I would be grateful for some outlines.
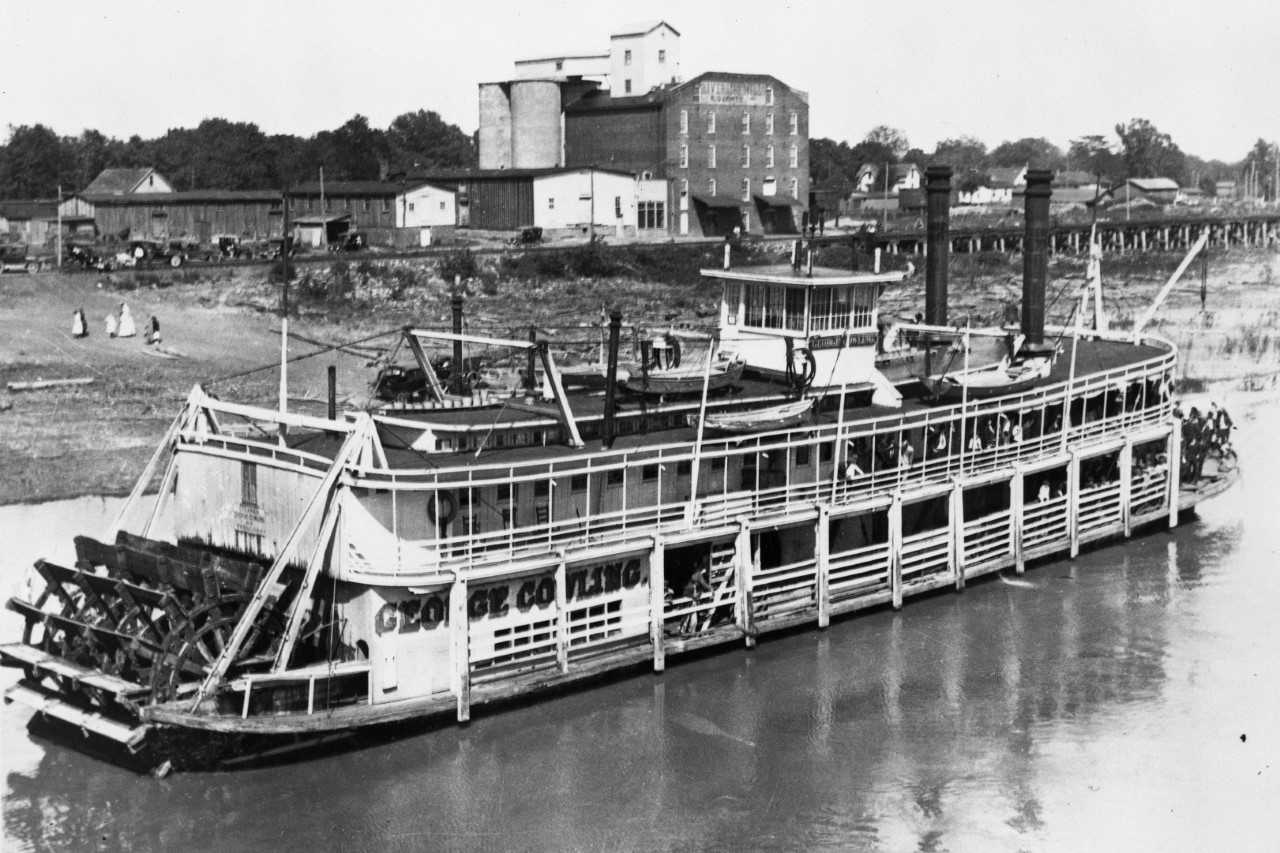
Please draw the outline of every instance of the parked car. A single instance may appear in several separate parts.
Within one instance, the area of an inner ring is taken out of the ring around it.
[[[6,243],[0,245],[0,272],[19,272],[36,273],[55,266],[54,257],[46,253],[33,253],[28,245],[23,243]]]
[[[348,231],[343,234],[335,241],[329,244],[329,251],[334,252],[351,252],[360,251],[368,248],[368,239],[365,233],[357,231]]]

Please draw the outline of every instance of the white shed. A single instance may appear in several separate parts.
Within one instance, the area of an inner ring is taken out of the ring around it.
[[[583,228],[594,222],[598,228],[613,228],[617,234],[634,235],[637,227],[638,182],[630,173],[608,170],[581,168],[564,170],[533,177],[534,223],[546,230]]]
[[[453,189],[433,183],[422,183],[407,189],[396,200],[396,228],[415,228],[439,226],[454,226],[456,222],[456,193]]]

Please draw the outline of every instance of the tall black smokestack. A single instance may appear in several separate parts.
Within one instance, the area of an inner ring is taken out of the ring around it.
[[[1023,248],[1024,266],[1021,329],[1025,337],[1024,350],[1027,354],[1041,354],[1044,349],[1045,301],[1048,268],[1049,218],[1052,171],[1037,169],[1026,172],[1024,244]]]
[[[947,326],[948,308],[947,304],[949,249],[949,216],[952,168],[948,166],[930,166],[926,168],[927,236],[925,322],[932,325]]]
[[[622,313],[614,309],[610,314],[608,346],[608,358],[606,380],[606,393],[601,434],[602,444],[605,448],[611,448],[616,436],[616,416],[617,374]]]

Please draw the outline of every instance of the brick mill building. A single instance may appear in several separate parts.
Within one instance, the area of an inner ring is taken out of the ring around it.
[[[480,84],[480,165],[483,170],[593,167],[628,172],[636,177],[635,203],[642,230],[660,230],[673,235],[720,236],[740,227],[750,233],[793,233],[803,224],[809,195],[808,96],[771,75],[707,72],[683,82],[679,74],[679,32],[662,21],[628,29],[612,36],[609,53],[540,57],[515,63],[520,79]]]

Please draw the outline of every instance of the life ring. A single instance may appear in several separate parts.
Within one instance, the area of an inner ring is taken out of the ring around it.
[[[804,347],[795,347],[786,366],[786,375],[788,383],[793,387],[800,389],[808,388],[816,377],[817,370],[816,359],[811,349]],[[801,360],[802,371],[797,372],[797,360]]]
[[[668,368],[676,368],[680,366],[682,354],[680,340],[672,335],[668,334],[664,338],[668,351]]]
[[[438,526],[442,527],[448,524],[456,517],[457,511],[456,500],[451,492],[441,490],[435,493],[434,498],[428,499],[427,512],[429,519]],[[437,516],[437,505],[440,509]]]

